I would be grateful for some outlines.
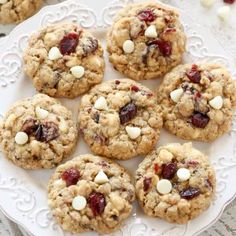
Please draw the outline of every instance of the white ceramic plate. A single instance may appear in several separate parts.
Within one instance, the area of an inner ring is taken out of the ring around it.
[[[123,6],[128,3],[134,1],[128,0],[117,0],[113,1],[103,0],[96,1],[92,0],[69,0],[58,5],[46,7],[35,16],[20,25],[7,37],[0,41],[0,113],[3,114],[13,102],[21,98],[33,95],[35,91],[31,83],[24,75],[22,69],[22,52],[27,44],[27,40],[30,34],[44,25],[66,20],[72,20],[76,21],[84,27],[90,29],[102,42],[105,48],[105,38],[106,28],[111,24],[113,15]],[[115,236],[137,236],[182,235],[189,236],[198,234],[213,224],[220,216],[224,208],[236,196],[236,187],[235,183],[236,173],[236,119],[234,119],[234,123],[230,132],[211,144],[196,142],[193,145],[208,154],[217,171],[217,189],[216,198],[209,209],[196,219],[185,225],[168,224],[162,220],[146,217],[135,203],[132,216],[126,221],[121,229],[113,234]],[[0,154],[0,208],[7,216],[22,226],[33,235],[38,236],[52,236],[71,235],[62,231],[52,218],[50,211],[47,205],[47,197],[46,188],[48,180],[54,170],[48,170],[26,171],[15,166]],[[191,17],[182,12],[180,12],[188,39],[187,52],[184,58],[185,62],[191,62],[202,60],[221,63],[225,65],[231,71],[233,71],[233,62],[214,38],[208,31],[200,26],[195,24]],[[183,142],[163,130],[158,145],[174,142]],[[116,73],[107,60],[105,79],[114,79],[123,77],[117,71]],[[143,157],[138,157],[132,160],[120,162],[130,171],[133,172]],[[78,107],[79,99],[71,100],[62,99],[62,102],[73,111],[76,117]],[[90,151],[80,138],[76,154],[88,153]],[[160,81],[145,81],[143,83],[152,89],[156,88]],[[90,236],[98,234],[89,232],[81,235],[86,236]]]

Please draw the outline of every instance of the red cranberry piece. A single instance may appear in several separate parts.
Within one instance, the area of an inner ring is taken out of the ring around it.
[[[96,216],[101,215],[104,211],[106,205],[106,201],[104,195],[102,193],[96,192],[92,192],[89,196],[87,200],[90,207],[95,217]]]
[[[193,160],[191,160],[187,162],[187,166],[192,167],[196,167],[199,163],[200,162]]]
[[[73,168],[71,168],[62,173],[61,177],[66,183],[67,187],[71,186],[72,185],[76,185],[80,177],[80,173],[77,169]]]
[[[144,187],[143,188],[146,193],[150,187],[152,182],[152,178],[149,178],[145,177],[143,181],[143,185]]]
[[[200,128],[205,128],[207,125],[210,119],[207,115],[199,112],[195,112],[192,117],[191,120],[191,122],[195,127]]]
[[[145,9],[143,10],[138,13],[138,17],[141,21],[150,22],[154,21],[156,19],[156,15],[154,13],[152,9]]]
[[[159,166],[156,162],[154,165],[154,170],[156,175],[157,174],[159,170]]]
[[[29,135],[34,134],[36,130],[37,130],[39,125],[37,121],[38,120],[32,119],[34,118],[30,118],[28,119],[24,122],[21,130]]]
[[[196,83],[200,83],[201,77],[200,72],[198,70],[198,66],[194,64],[193,66],[192,64],[192,67],[190,71],[186,73],[187,77],[189,78],[191,82]]]
[[[168,179],[172,179],[176,173],[177,171],[177,164],[175,163],[167,163],[169,164],[165,164],[163,165],[162,174],[163,178]]]
[[[75,33],[70,33],[66,35],[65,35],[61,41],[60,42],[59,49],[60,47],[60,52],[64,55],[68,55],[75,52],[77,46],[79,41],[79,34]]]
[[[188,187],[190,188],[185,189],[180,192],[180,196],[185,199],[190,200],[198,196],[199,194],[200,196],[200,189],[198,188]]]
[[[120,84],[120,81],[119,80],[115,80],[115,84],[118,85]]]
[[[176,32],[176,29],[174,28],[168,28],[166,29],[165,29],[163,33],[165,34],[168,33],[172,33]]]
[[[155,46],[159,48],[159,50],[164,57],[167,57],[171,55],[172,53],[172,46],[170,42],[159,39],[155,39],[155,40],[149,42],[146,44],[150,47],[151,46]]]
[[[121,124],[125,124],[127,122],[131,120],[136,116],[137,112],[137,108],[135,104],[134,103],[130,103],[126,105],[120,109],[119,114]]]
[[[131,91],[137,92],[140,91],[139,87],[138,87],[134,85],[132,86],[131,87]]]
[[[45,123],[39,124],[37,130],[35,132],[35,137],[37,141],[46,142],[48,142],[55,139],[59,136],[59,130],[58,125],[53,122],[46,121]]]
[[[232,4],[236,1],[234,0],[224,0],[225,3]]]

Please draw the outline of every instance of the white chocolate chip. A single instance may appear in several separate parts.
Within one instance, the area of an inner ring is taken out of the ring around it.
[[[17,144],[22,145],[26,144],[28,141],[28,135],[24,132],[18,132],[15,137],[15,141]]]
[[[215,0],[201,0],[201,4],[205,7],[211,7],[215,2]]]
[[[107,103],[106,99],[102,96],[103,97],[99,97],[96,101],[94,105],[95,108],[99,110],[107,110],[107,108],[108,110]]]
[[[216,97],[209,101],[210,106],[213,107],[213,108],[218,110],[222,108],[223,104],[223,100],[221,96],[216,96]]]
[[[125,53],[132,53],[134,50],[134,42],[130,40],[126,40],[123,44],[123,49]]]
[[[191,174],[189,170],[189,169],[184,168],[180,168],[179,170],[178,168],[177,174],[179,181],[182,181],[180,182],[188,180],[190,178]]]
[[[135,139],[140,136],[141,132],[141,129],[139,127],[135,127],[127,126],[125,128],[128,135],[131,139]]]
[[[99,184],[103,184],[109,182],[109,180],[107,176],[103,171],[104,170],[100,170],[96,176],[94,180],[95,182],[95,183]]]
[[[63,56],[60,51],[59,48],[55,47],[53,47],[49,50],[48,57],[50,60],[56,60],[62,58]]]
[[[229,17],[230,13],[230,7],[228,6],[222,6],[224,7],[220,7],[217,12],[218,17],[223,21],[227,21]]]
[[[182,88],[178,88],[180,89],[173,90],[170,94],[170,96],[173,101],[177,103],[182,95],[184,91],[183,90]]]
[[[145,31],[145,36],[151,38],[156,38],[157,37],[157,33],[155,25],[150,25]]]
[[[40,119],[44,119],[48,116],[49,112],[48,111],[37,106],[35,110],[37,118]]]
[[[83,77],[83,76],[85,72],[85,71],[84,67],[80,66],[75,66],[70,69],[70,70],[73,76],[77,77],[75,78],[79,78]]]
[[[86,207],[87,203],[86,198],[82,196],[79,195],[75,197],[72,202],[72,206],[74,209],[79,211],[84,209]]]
[[[61,120],[59,124],[59,129],[64,133],[66,133],[68,130],[68,126],[65,120]]]
[[[65,185],[65,182],[61,179],[59,179],[57,180],[52,184],[56,187],[59,187]]]
[[[156,187],[158,192],[162,194],[166,194],[170,193],[172,189],[172,185],[170,181],[166,179],[161,179],[161,180],[157,182],[157,186]]]
[[[7,3],[8,0],[0,0],[0,4],[4,4]]]

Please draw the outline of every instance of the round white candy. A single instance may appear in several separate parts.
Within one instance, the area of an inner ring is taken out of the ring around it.
[[[221,96],[216,96],[216,97],[209,101],[210,106],[214,108],[215,109],[221,109],[223,105],[223,100]]]
[[[123,49],[125,53],[132,53],[134,50],[134,42],[130,40],[126,40],[123,44]]]
[[[22,145],[26,144],[28,141],[28,135],[24,132],[18,132],[15,137],[15,141],[17,144]]]
[[[75,66],[70,69],[70,70],[73,76],[77,77],[75,78],[79,78],[83,77],[83,76],[85,72],[85,71],[84,67],[80,66]]]
[[[94,180],[95,182],[95,183],[99,184],[103,184],[109,182],[109,180],[107,176],[103,171],[104,170],[100,170],[96,176]]]
[[[63,56],[60,51],[59,48],[55,47],[53,47],[49,50],[48,57],[50,60],[56,60],[62,58]]]
[[[8,0],[0,0],[0,4],[4,4],[8,2]]]
[[[86,198],[82,196],[79,195],[75,197],[72,202],[72,206],[74,209],[79,211],[84,209],[86,207],[87,203]]]
[[[173,90],[170,94],[171,99],[175,102],[177,103],[181,97],[183,93],[184,92],[182,88],[178,88],[180,89]]]
[[[170,193],[172,189],[172,185],[170,181],[166,179],[162,179],[157,182],[157,186],[156,187],[158,192],[162,194],[166,194]]]
[[[145,36],[151,38],[156,38],[158,35],[156,30],[156,26],[154,25],[150,25],[145,31]]]
[[[139,127],[135,127],[127,126],[125,128],[128,135],[131,139],[135,139],[140,136],[141,132],[141,129]]]
[[[107,108],[108,110],[107,103],[106,99],[102,96],[103,97],[99,97],[96,101],[94,105],[95,108],[99,110],[107,110]]]
[[[230,7],[228,6],[222,6],[224,7],[220,7],[217,12],[219,18],[223,21],[227,21],[229,17],[230,13]]]
[[[215,0],[201,0],[201,4],[205,7],[211,7],[215,2]]]
[[[182,181],[180,182],[188,180],[190,178],[191,174],[189,170],[189,169],[184,168],[180,168],[179,170],[178,168],[177,174],[179,181]]]
[[[39,107],[36,107],[35,111],[36,113],[37,118],[40,119],[44,119],[48,116],[49,112],[46,110]]]

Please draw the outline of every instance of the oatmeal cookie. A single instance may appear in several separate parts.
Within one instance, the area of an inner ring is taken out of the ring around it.
[[[38,11],[42,4],[42,0],[3,0],[1,1],[0,2],[0,24],[4,24],[17,23],[21,22],[31,16],[36,12]]]
[[[93,86],[101,82],[103,78],[105,64],[103,56],[103,50],[98,40],[86,30],[79,28],[77,24],[71,23],[60,23],[54,25],[48,26],[37,33],[32,35],[29,41],[29,45],[24,54],[24,69],[29,78],[33,80],[33,84],[38,91],[53,97],[59,97],[74,98],[86,92]]]
[[[162,127],[162,113],[160,108],[157,104],[156,99],[152,91],[140,84],[128,79],[122,79],[118,80],[111,80],[96,86],[87,94],[82,97],[79,113],[79,126],[85,140],[95,154],[103,155],[110,158],[123,159],[128,159],[138,155],[146,154],[153,149],[159,137],[160,131]]]
[[[5,155],[15,164],[20,167],[27,169],[52,168],[61,162],[62,160],[70,155],[76,145],[77,137],[77,129],[75,124],[72,119],[72,115],[70,111],[54,99],[42,94],[38,94],[33,97],[24,99],[17,102],[10,108],[3,119],[0,123],[0,144]]]
[[[215,173],[208,160],[208,157],[199,151],[193,148],[191,143],[184,144],[170,144],[161,147],[149,154],[140,164],[136,173],[136,183],[135,185],[137,197],[140,205],[147,215],[160,218],[172,223],[186,224],[190,220],[195,218],[208,208],[214,197],[216,181],[215,178]]]
[[[100,233],[109,233],[118,228],[121,224],[130,214],[132,210],[132,203],[135,199],[135,192],[134,187],[131,183],[130,177],[126,172],[124,168],[112,161],[98,156],[94,156],[90,154],[86,154],[77,157],[58,167],[51,178],[48,187],[49,206],[51,207],[53,215],[64,230],[74,233],[78,233],[91,230],[94,230]]]
[[[214,64],[206,64],[201,63],[197,64],[188,64],[178,66],[165,76],[164,80],[157,92],[157,96],[158,104],[161,104],[164,112],[164,126],[172,133],[183,139],[191,140],[210,141],[214,140],[229,130],[231,126],[233,113],[233,109],[236,105],[236,85],[228,71],[222,66]]]
[[[174,10],[154,2],[146,2],[137,4],[129,5],[120,12],[115,19],[113,24],[108,33],[107,38],[107,49],[110,55],[110,61],[118,71],[135,80],[144,80],[157,78],[164,74],[181,62],[183,53],[185,52],[185,47],[186,37],[179,19],[178,13]]]

